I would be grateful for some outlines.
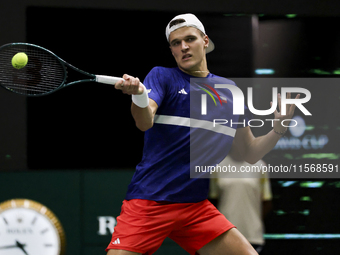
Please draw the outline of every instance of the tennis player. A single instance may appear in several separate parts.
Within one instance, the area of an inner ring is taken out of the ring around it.
[[[190,254],[210,255],[235,254],[257,254],[245,237],[207,200],[209,185],[209,179],[199,178],[190,178],[190,127],[187,123],[190,113],[189,105],[190,78],[198,77],[215,78],[222,78],[209,72],[207,65],[206,54],[215,48],[213,44],[206,34],[203,24],[192,14],[183,14],[172,19],[166,27],[166,36],[169,43],[171,52],[177,63],[177,67],[173,68],[156,67],[151,70],[142,84],[139,79],[125,74],[122,81],[116,83],[115,88],[120,90],[124,93],[132,95],[132,102],[131,111],[137,127],[145,133],[143,155],[141,162],[137,165],[136,170],[128,189],[111,241],[106,250],[108,255],[152,254],[159,248],[166,237],[171,238]],[[224,135],[227,142],[220,143],[226,155],[231,147],[239,152],[246,161],[253,163],[259,160],[272,149],[286,129],[277,120],[274,124],[274,129],[264,136],[255,138],[249,127],[243,127],[237,128],[235,135]],[[295,106],[287,106],[287,116],[281,116],[279,112],[275,111],[275,119],[289,119],[293,114]],[[233,115],[229,108],[228,115]],[[234,83],[226,79],[229,84]],[[205,132],[214,132],[209,129]]]

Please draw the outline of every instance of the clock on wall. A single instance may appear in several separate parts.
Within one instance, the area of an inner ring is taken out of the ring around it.
[[[13,199],[0,203],[0,255],[62,255],[65,251],[65,235],[61,224],[56,216],[45,206],[35,201],[27,199]]]

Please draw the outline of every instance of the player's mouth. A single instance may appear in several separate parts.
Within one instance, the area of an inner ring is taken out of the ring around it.
[[[190,54],[186,54],[182,56],[182,60],[184,60],[184,61],[189,59],[193,56]]]

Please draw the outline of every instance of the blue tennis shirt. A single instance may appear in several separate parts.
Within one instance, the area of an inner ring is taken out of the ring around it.
[[[213,91],[213,85],[206,82],[190,83],[190,79],[197,78],[189,75],[176,68],[155,67],[148,74],[143,83],[148,91],[149,98],[154,100],[158,106],[153,127],[145,132],[144,139],[143,157],[137,167],[127,192],[126,199],[144,199],[156,201],[165,201],[181,203],[199,202],[207,198],[209,189],[209,178],[190,178],[190,170],[196,166],[215,165],[221,162],[229,152],[238,125],[230,125],[230,119],[235,123],[243,123],[247,125],[246,116],[232,115],[232,95],[228,89]],[[206,101],[209,114],[202,116],[201,98],[203,93],[208,95]],[[228,120],[228,124],[213,129],[212,119],[222,119]],[[211,74],[209,74],[203,81],[217,78],[228,84],[232,84],[236,86],[233,81]]]

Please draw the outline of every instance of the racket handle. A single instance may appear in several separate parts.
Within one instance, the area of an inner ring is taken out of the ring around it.
[[[107,84],[113,85],[117,82],[121,80],[125,80],[122,78],[110,76],[100,75],[96,75],[96,82]]]
[[[126,81],[122,78],[110,76],[100,75],[95,75],[96,77],[96,82],[101,83],[113,85],[115,85],[115,83],[121,80]],[[144,90],[142,89],[144,88],[145,89],[144,85],[142,83],[143,87],[143,88],[142,88],[139,86],[138,94],[142,94]]]

